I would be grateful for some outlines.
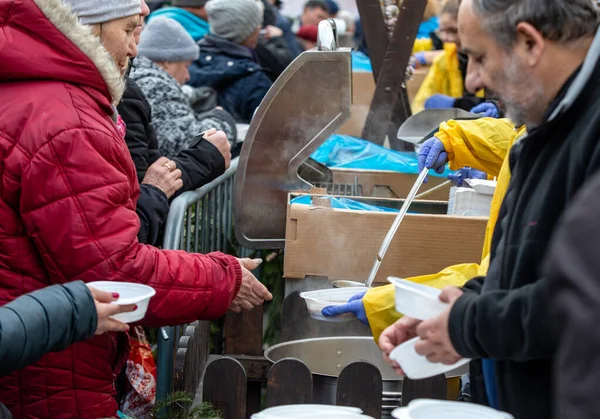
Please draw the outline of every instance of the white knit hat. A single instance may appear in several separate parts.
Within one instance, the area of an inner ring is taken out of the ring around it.
[[[141,0],[62,0],[64,4],[69,5],[74,13],[79,19],[82,24],[89,25],[108,22],[122,18],[141,14]]]
[[[247,39],[258,29],[262,26],[263,18],[263,13],[262,4],[254,0],[209,0],[206,4],[205,8],[208,15],[208,19],[212,33],[235,43],[241,43]]]
[[[142,32],[138,48],[139,55],[156,62],[170,62],[193,61],[198,60],[200,49],[193,39],[180,23],[170,18],[159,16],[150,21]]]

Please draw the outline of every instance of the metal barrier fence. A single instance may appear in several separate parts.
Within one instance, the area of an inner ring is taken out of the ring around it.
[[[183,193],[172,202],[166,223],[163,248],[171,250],[183,250],[196,253],[209,253],[215,251],[219,251],[232,254],[237,250],[238,257],[246,257],[249,253],[248,249],[234,249],[233,242],[233,207],[234,179],[238,164],[237,158],[232,161],[230,168],[219,178],[197,190]],[[170,394],[173,381],[173,364],[175,349],[180,337],[180,327],[165,327],[160,329],[158,340],[157,371],[157,399],[162,399]]]

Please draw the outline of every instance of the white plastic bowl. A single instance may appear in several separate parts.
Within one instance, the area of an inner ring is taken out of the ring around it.
[[[358,408],[323,405],[289,405],[285,406],[273,407],[251,416],[251,419],[305,419],[317,417],[321,419],[343,419],[347,418],[352,419],[366,419],[370,417],[362,415],[362,410]]]
[[[408,406],[397,409],[392,412],[392,416],[397,419],[515,419],[512,415],[492,409],[488,407],[463,402],[443,401],[424,399],[411,401]]]
[[[328,306],[333,306],[346,304],[350,298],[357,294],[366,292],[370,288],[364,287],[348,287],[344,288],[337,288],[304,292],[299,295],[305,300],[310,315],[314,319],[327,322],[345,322],[354,320],[356,317],[350,313],[335,317],[325,317],[322,313],[322,309]]]
[[[441,292],[441,290],[424,285],[393,277],[388,277],[388,281],[395,286],[395,296],[396,310],[401,314],[421,320],[427,320],[440,314],[449,306],[438,299]]]
[[[390,355],[391,359],[397,362],[405,373],[407,377],[414,380],[423,379],[447,373],[468,363],[470,359],[463,359],[456,363],[451,365],[445,365],[441,363],[433,363],[428,361],[426,357],[418,354],[415,349],[415,344],[421,339],[417,337],[406,342],[400,345],[393,350]]]
[[[409,407],[401,407],[392,411],[392,417],[396,419],[410,419],[408,408]]]
[[[113,303],[120,305],[129,305],[134,304],[138,306],[136,310],[126,313],[120,313],[111,317],[117,320],[126,323],[132,323],[143,319],[146,313],[150,299],[157,293],[152,287],[142,284],[111,281],[100,281],[88,283],[88,285],[99,290],[119,294],[119,299]]]

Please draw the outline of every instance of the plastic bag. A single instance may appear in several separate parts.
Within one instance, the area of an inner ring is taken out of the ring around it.
[[[156,364],[152,354],[152,350],[145,336],[143,328],[139,326],[133,329],[131,333],[131,349],[129,358],[126,367],[126,374],[130,388],[123,399],[121,407],[121,414],[138,418],[148,417],[154,407],[156,395]]]
[[[418,175],[419,172],[418,167],[418,155],[414,152],[400,152],[384,148],[368,141],[345,135],[331,135],[311,157],[320,163],[328,167],[337,168],[389,171]],[[452,172],[446,168],[444,173],[440,175],[432,171],[430,175],[438,177],[446,177]]]
[[[365,72],[372,73],[373,69],[372,68],[372,64],[370,58],[363,53],[358,51],[352,51],[352,72]]]
[[[361,210],[365,211],[382,212],[398,212],[398,210],[396,209],[375,206],[363,203],[346,198],[339,198],[333,197],[325,196],[320,198],[326,199],[330,201],[331,208],[336,209]],[[312,201],[310,196],[301,196],[291,200],[292,204],[308,205],[312,205]]]

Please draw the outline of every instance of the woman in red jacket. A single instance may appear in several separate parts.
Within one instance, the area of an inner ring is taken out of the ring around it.
[[[220,317],[228,310],[249,309],[272,297],[249,271],[256,263],[217,253],[206,255],[160,250],[137,242],[139,220],[135,210],[139,187],[134,166],[118,125],[114,104],[119,102],[123,88],[122,75],[129,59],[136,54],[134,31],[139,22],[140,0],[0,0],[0,99],[0,260],[0,305],[52,283],[63,283],[78,279],[85,281],[110,280],[146,283],[157,290],[143,324],[154,327]],[[9,407],[15,418],[85,418],[114,417],[117,409],[113,382],[128,354],[128,337],[124,334],[106,334],[72,346],[65,351],[48,355],[36,364],[0,380],[0,400]],[[75,15],[66,2],[72,3]]]

